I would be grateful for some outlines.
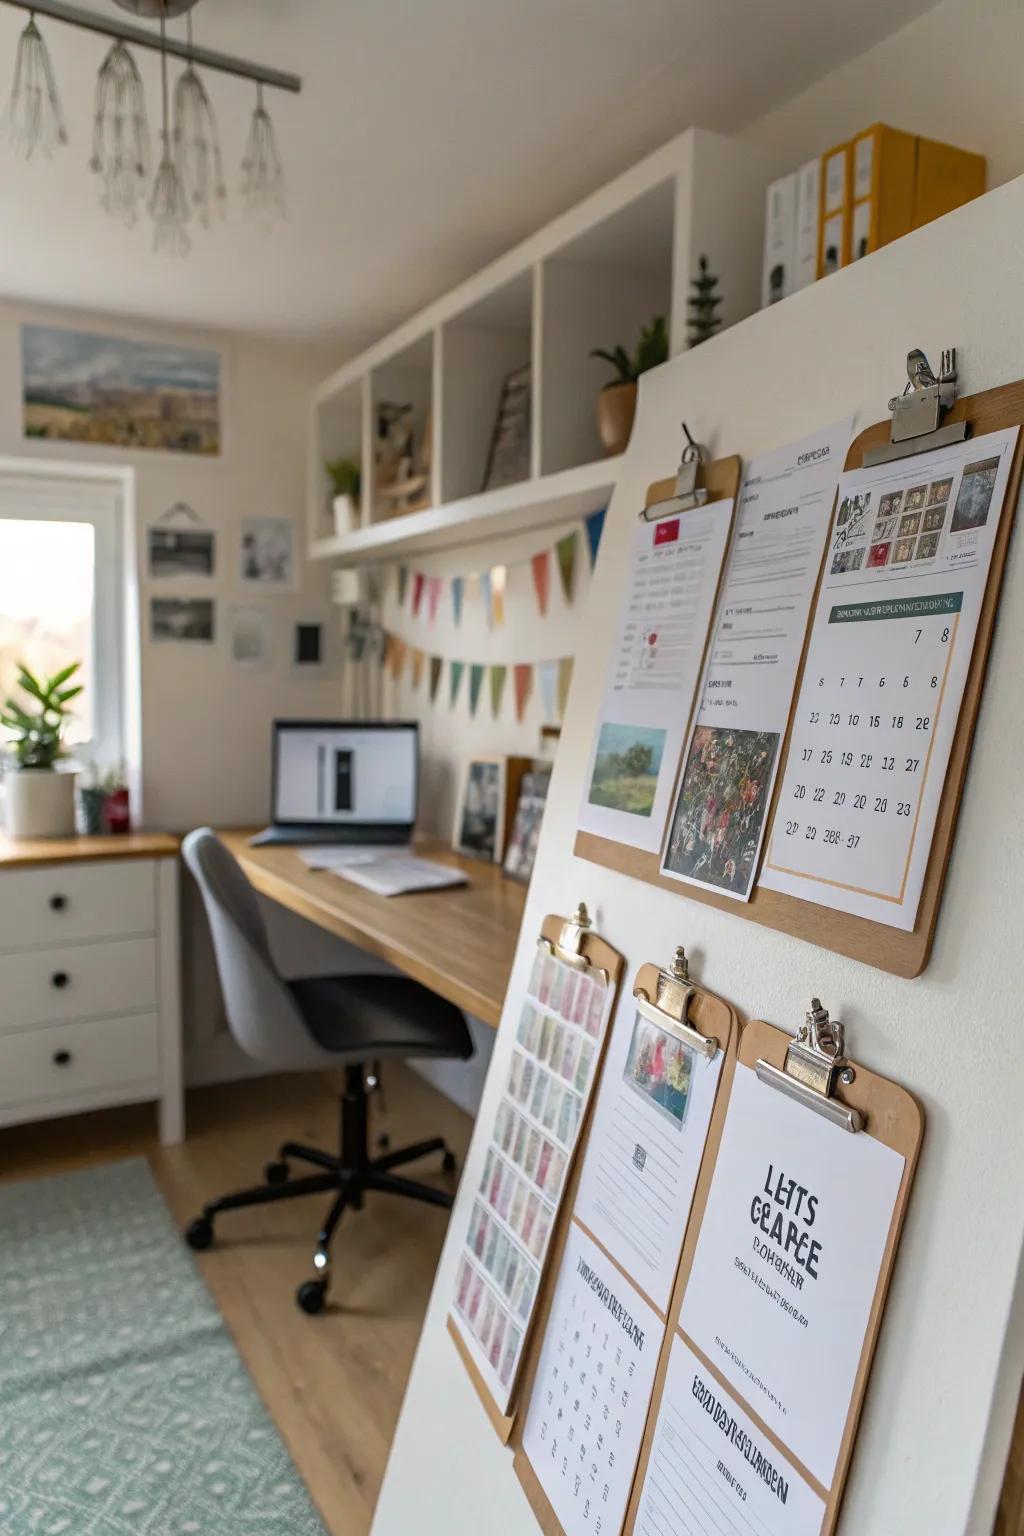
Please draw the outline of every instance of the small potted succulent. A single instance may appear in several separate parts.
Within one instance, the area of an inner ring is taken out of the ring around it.
[[[75,829],[75,772],[62,770],[57,764],[64,755],[63,737],[69,718],[71,701],[81,694],[83,686],[69,683],[81,664],[76,661],[47,679],[37,678],[23,663],[18,666],[17,685],[26,702],[10,696],[0,712],[0,723],[10,734],[14,764],[5,775],[5,825],[10,838],[25,839],[71,836]]]
[[[358,522],[358,502],[361,480],[359,466],[353,459],[339,458],[325,461],[325,469],[332,486],[332,503],[335,531],[338,535],[344,535],[352,531]]]
[[[669,340],[665,316],[657,316],[642,330],[633,357],[621,344],[611,350],[594,348],[589,355],[609,363],[616,369],[615,376],[602,387],[597,399],[597,429],[607,455],[621,454],[628,444],[636,408],[637,380],[641,373],[666,361],[669,353]]]

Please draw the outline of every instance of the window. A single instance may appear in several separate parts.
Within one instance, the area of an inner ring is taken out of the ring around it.
[[[79,677],[84,686],[65,737],[74,757],[83,765],[93,759],[104,767],[115,766],[123,756],[122,709],[122,560],[119,485],[112,481],[0,471],[0,699],[14,691],[18,663],[24,661],[35,673],[50,674],[78,659],[82,663]]]

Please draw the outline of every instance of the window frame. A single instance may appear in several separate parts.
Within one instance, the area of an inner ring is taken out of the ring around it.
[[[105,767],[134,763],[126,706],[129,678],[129,648],[127,644],[127,595],[129,510],[133,497],[132,473],[111,468],[0,458],[0,520],[86,523],[94,529],[93,660],[93,734],[89,740],[72,744],[69,756],[82,767],[93,758]]]

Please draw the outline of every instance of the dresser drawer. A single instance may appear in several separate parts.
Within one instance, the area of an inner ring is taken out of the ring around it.
[[[52,1026],[0,1037],[0,1109],[30,1102],[69,1098],[97,1090],[154,1081],[158,1071],[157,1019],[154,1013]]]
[[[152,937],[29,950],[18,953],[0,953],[0,1033],[40,1023],[56,1022],[121,1012],[145,1012],[156,1006],[156,941]]]
[[[0,872],[0,950],[50,945],[155,931],[155,868],[152,860],[129,859],[75,864],[58,864]]]

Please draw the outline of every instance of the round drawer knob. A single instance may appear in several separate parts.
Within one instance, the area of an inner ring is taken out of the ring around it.
[[[70,1064],[72,1059],[72,1053],[67,1050],[63,1049],[55,1052],[52,1059],[54,1064],[58,1066],[65,1066]]]
[[[52,975],[51,980],[52,985],[58,989],[66,988],[70,979],[68,973],[61,971],[57,971]]]
[[[50,909],[54,911],[63,911],[67,905],[67,898],[62,894],[57,893],[51,896],[49,900]]]

